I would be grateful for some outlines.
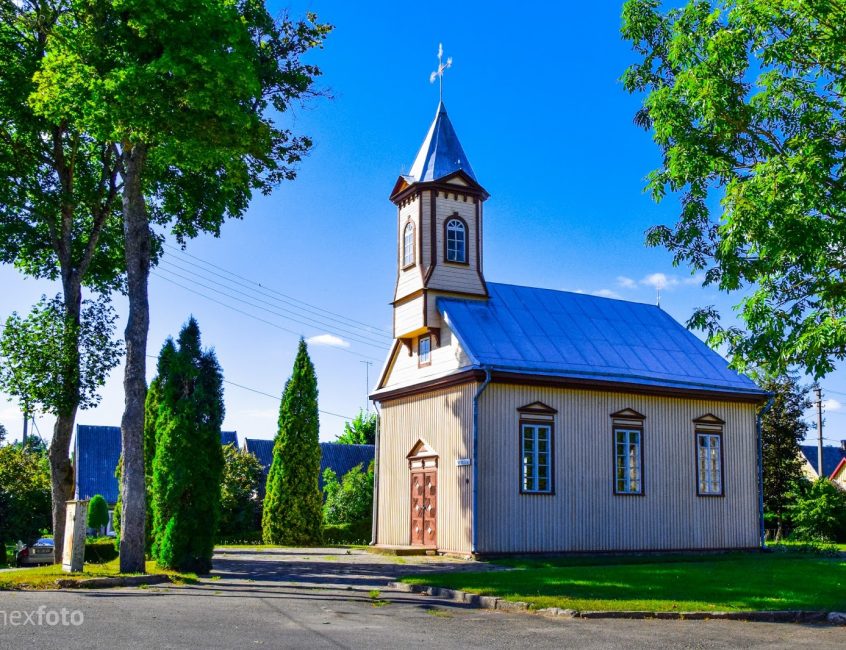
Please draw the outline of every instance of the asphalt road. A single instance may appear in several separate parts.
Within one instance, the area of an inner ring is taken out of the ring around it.
[[[214,574],[197,585],[99,590],[28,592],[0,592],[0,648],[241,648],[254,647],[287,648],[609,648],[846,648],[846,630],[837,627],[722,621],[653,621],[548,619],[537,615],[471,609],[462,605],[385,589],[385,584],[398,575],[443,569],[445,563],[457,570],[477,569],[479,564],[435,558],[392,558],[335,549],[224,551],[216,556]]]

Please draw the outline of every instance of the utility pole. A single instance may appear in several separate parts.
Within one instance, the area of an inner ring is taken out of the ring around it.
[[[26,448],[26,445],[28,434],[29,410],[25,408],[23,414],[24,418],[23,423],[22,448],[25,452]]]
[[[822,408],[822,389],[816,386],[815,390],[817,398],[816,402],[818,418],[817,417],[818,439],[818,451],[817,470],[819,478],[823,478],[823,431]]]
[[[365,403],[366,407],[365,410],[369,415],[369,406],[370,402],[369,397],[369,368],[372,364],[372,362],[363,360],[359,362],[365,364],[366,374],[366,391],[365,396],[366,398]]]

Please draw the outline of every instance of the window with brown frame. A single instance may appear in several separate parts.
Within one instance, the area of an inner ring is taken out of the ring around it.
[[[626,408],[611,414],[612,421],[613,477],[613,494],[618,495],[644,495],[643,442],[645,416],[630,408]]]
[[[431,335],[420,336],[418,340],[418,366],[422,367],[431,365]]]
[[[520,492],[526,494],[551,494],[553,490],[552,470],[553,422],[520,419],[521,474]]]
[[[696,456],[697,492],[699,496],[723,496],[722,446],[722,437],[721,433],[706,431],[696,431]]]
[[[460,264],[468,264],[467,245],[467,227],[465,222],[457,216],[453,216],[448,219],[445,224],[445,261]]]

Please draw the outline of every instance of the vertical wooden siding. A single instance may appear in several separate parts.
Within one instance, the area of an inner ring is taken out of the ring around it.
[[[418,440],[423,439],[439,454],[438,473],[438,497],[437,538],[438,548],[447,551],[470,552],[470,538],[472,470],[469,466],[457,467],[455,461],[459,458],[471,458],[472,407],[476,384],[470,383],[421,395],[383,402],[381,409],[378,543],[384,545],[406,545],[410,543],[410,474],[406,457]]]
[[[491,384],[480,399],[479,464],[479,552],[515,552],[749,548],[758,544],[758,518],[755,407],[751,404],[658,397],[595,391]],[[554,453],[554,495],[520,495],[519,415],[516,408],[539,400],[556,409]],[[629,407],[645,415],[643,441],[644,496],[613,495],[612,428],[610,414]],[[724,497],[698,497],[696,482],[694,419],[709,412],[723,419]]]

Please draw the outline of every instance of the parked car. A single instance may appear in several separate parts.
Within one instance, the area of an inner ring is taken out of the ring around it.
[[[37,539],[34,543],[27,545],[19,544],[16,553],[16,563],[18,567],[31,565],[54,564],[54,542],[52,538],[45,538]]]

